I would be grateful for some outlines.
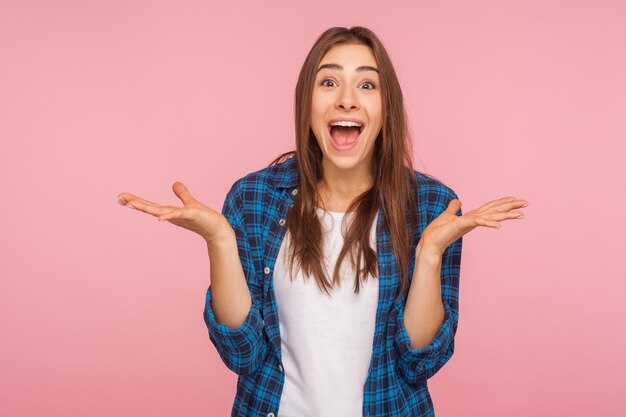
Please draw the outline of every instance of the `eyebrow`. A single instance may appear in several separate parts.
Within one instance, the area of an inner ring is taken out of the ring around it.
[[[328,63],[330,64],[325,64],[320,66],[317,71],[318,72],[321,70],[326,68],[336,70],[343,70],[343,67],[340,65],[332,63]],[[358,72],[369,71],[374,71],[377,73],[379,73],[378,69],[374,67],[365,65],[366,66],[360,66],[356,68],[357,73]]]

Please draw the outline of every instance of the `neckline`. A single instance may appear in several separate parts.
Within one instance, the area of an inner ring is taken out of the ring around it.
[[[319,207],[316,207],[316,211],[317,210],[324,213],[330,213],[334,215],[343,216],[347,214],[345,213],[352,213],[350,212],[338,212],[327,210],[325,210]]]

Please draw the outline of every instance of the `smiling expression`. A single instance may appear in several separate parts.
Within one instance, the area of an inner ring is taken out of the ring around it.
[[[339,44],[331,48],[324,56],[319,64],[312,95],[311,118],[311,128],[323,153],[323,167],[330,168],[329,164],[334,168],[344,170],[353,170],[357,172],[363,172],[371,166],[374,144],[382,126],[382,100],[378,68],[374,55],[368,46],[360,44]],[[351,121],[361,125],[356,127],[353,136],[359,133],[355,144],[342,146],[334,142],[331,133],[331,122]]]

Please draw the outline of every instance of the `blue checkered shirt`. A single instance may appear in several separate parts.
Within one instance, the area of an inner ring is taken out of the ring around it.
[[[216,321],[211,305],[211,286],[207,289],[204,316],[210,338],[225,365],[239,376],[231,417],[280,417],[279,403],[285,377],[281,359],[279,321],[273,285],[273,272],[279,249],[286,230],[285,218],[300,184],[295,155],[285,161],[249,174],[236,181],[226,195],[222,211],[236,234],[239,254],[252,299],[252,307],[244,323],[236,330]],[[376,230],[379,292],[372,357],[364,387],[362,412],[365,417],[385,417],[434,416],[434,408],[426,382],[453,356],[455,335],[458,323],[458,297],[462,238],[452,243],[443,254],[441,275],[442,299],[445,310],[444,321],[430,345],[421,349],[411,349],[409,336],[404,325],[404,311],[407,295],[394,302],[399,279],[389,233],[381,228],[383,211],[379,211]],[[419,226],[413,239],[408,278],[412,278],[415,260],[415,250],[421,231],[447,207],[449,201],[457,197],[453,191],[431,176],[415,171],[419,185],[418,194]]]

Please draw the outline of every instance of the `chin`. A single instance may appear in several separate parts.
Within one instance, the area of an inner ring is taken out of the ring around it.
[[[324,157],[328,162],[341,169],[346,169],[346,170],[354,168],[363,162],[361,153],[357,151],[356,153],[350,154],[345,154],[334,152],[331,149],[330,153],[325,154]]]

